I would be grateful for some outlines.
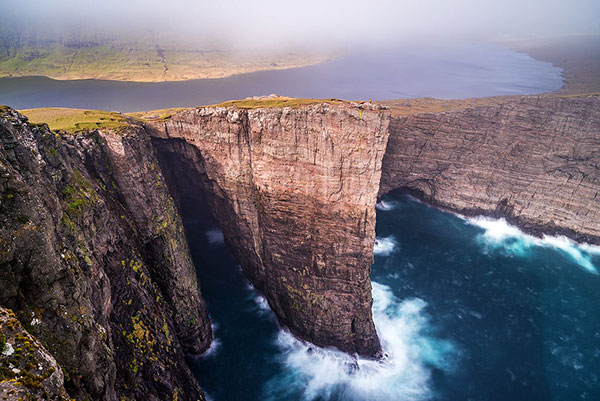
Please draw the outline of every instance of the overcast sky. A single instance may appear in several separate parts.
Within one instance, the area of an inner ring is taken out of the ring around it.
[[[291,44],[306,44],[349,45],[353,43],[374,42],[379,43],[394,42],[401,43],[421,37],[465,37],[478,39],[532,36],[557,36],[577,34],[600,34],[600,0],[335,0],[305,0],[289,2],[281,0],[167,0],[0,0],[5,26],[33,26],[44,31],[55,31],[58,26],[62,29],[98,30],[110,33],[127,28],[143,34],[150,29],[159,37],[170,34],[202,41],[219,41],[242,47],[269,47]]]

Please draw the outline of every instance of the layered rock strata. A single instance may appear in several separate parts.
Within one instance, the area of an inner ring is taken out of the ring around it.
[[[78,135],[52,133],[45,125],[29,124],[23,116],[10,109],[4,109],[0,117],[0,305],[12,309],[29,333],[41,341],[63,369],[67,393],[78,399],[109,400],[136,399],[204,399],[202,392],[185,363],[184,355],[202,353],[212,340],[210,326],[175,204],[170,196],[149,139],[140,126],[125,127],[121,132],[97,131]]]
[[[386,111],[369,105],[315,104],[299,107],[246,109],[213,107],[185,110],[163,120],[132,124],[117,131],[98,130],[78,135],[52,133],[43,125],[29,124],[23,116],[8,108],[0,113],[0,305],[15,311],[15,317],[0,309],[0,320],[19,320],[18,333],[2,329],[13,340],[38,344],[55,358],[38,380],[56,399],[68,395],[81,399],[204,399],[201,390],[184,362],[184,355],[204,352],[211,340],[210,324],[196,281],[177,208],[177,198],[198,199],[198,208],[208,205],[248,278],[265,296],[281,323],[303,339],[370,357],[378,355],[380,347],[371,317],[371,290],[369,278],[375,232],[375,204],[377,197],[396,189],[409,190],[433,204],[462,213],[504,216],[530,232],[565,234],[575,239],[600,244],[600,97],[530,97],[503,99],[500,103],[453,111],[389,117]],[[62,367],[65,392],[60,377],[49,369],[55,363]],[[4,380],[19,380],[22,376],[2,370]]]
[[[550,97],[523,97],[500,104],[441,113],[424,113],[390,118],[390,137],[383,163],[380,195],[398,188],[413,191],[430,203],[468,215],[481,214],[504,217],[528,231],[540,235],[544,233],[563,234],[580,241],[600,244],[600,96],[572,98]]]
[[[185,191],[187,186],[200,186],[214,215],[224,232],[226,239],[250,281],[265,296],[280,322],[298,336],[321,346],[335,346],[344,351],[372,357],[379,353],[380,347],[371,316],[372,301],[370,279],[375,233],[375,206],[383,156],[388,135],[386,114],[380,109],[346,105],[319,104],[300,108],[246,109],[211,107],[183,111],[164,121],[149,123],[147,128],[170,176],[180,177],[177,191]],[[190,176],[189,170],[195,171],[195,178]]]

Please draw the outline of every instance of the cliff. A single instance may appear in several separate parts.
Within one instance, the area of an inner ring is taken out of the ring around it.
[[[190,109],[145,121],[127,119],[117,113],[98,114],[110,130],[86,120],[86,132],[71,134],[50,132],[47,126],[28,123],[24,117],[9,108],[0,113],[0,305],[15,312],[0,310],[0,324],[9,341],[36,343],[26,358],[48,356],[46,368],[34,374],[0,370],[5,380],[35,380],[57,398],[69,396],[86,399],[204,399],[183,358],[205,351],[211,340],[210,324],[199,290],[182,227],[180,197],[197,200],[195,207],[209,209],[224,231],[227,242],[252,284],[264,294],[280,323],[305,340],[374,358],[381,351],[371,316],[371,288],[369,278],[375,235],[375,204],[377,197],[394,190],[407,190],[438,206],[466,214],[504,216],[532,233],[557,233],[600,244],[600,97],[584,97],[510,97],[474,102],[436,102],[436,112],[427,112],[422,100],[416,113],[403,103],[393,104],[390,111],[375,105],[286,99],[239,102],[227,106]],[[60,365],[63,376],[50,371]],[[28,390],[33,398],[37,387]]]
[[[64,373],[54,358],[37,339],[33,337],[25,330],[12,311],[0,307],[0,373],[3,379],[0,383],[0,392],[3,400],[13,401],[34,400],[42,399],[56,401],[71,401],[64,388]]]
[[[59,134],[49,131],[47,125],[28,124],[25,117],[6,107],[0,114],[0,304],[12,309],[28,334],[39,340],[64,371],[64,387],[70,396],[79,399],[110,400],[133,399],[204,399],[202,392],[185,363],[184,355],[202,353],[211,343],[211,329],[185,239],[181,221],[163,178],[148,137],[140,126],[133,125],[110,131],[101,129],[79,134]],[[25,372],[13,373],[2,371],[2,379],[21,380]]]
[[[163,168],[172,171],[166,176],[179,177],[172,186],[176,192],[190,191],[190,186],[198,186],[197,191],[204,193],[210,209],[223,230],[227,241],[252,284],[263,293],[280,322],[301,338],[322,346],[335,346],[344,351],[369,356],[377,355],[380,348],[371,315],[372,304],[370,278],[375,234],[375,206],[383,156],[387,139],[387,117],[376,107],[324,103],[300,107],[243,109],[239,108],[209,107],[182,111],[166,120],[148,123],[147,128],[161,157]]]
[[[390,123],[390,137],[383,163],[380,195],[395,189],[405,189],[417,194],[428,202],[466,215],[485,214],[504,218],[537,235],[544,233],[563,234],[580,241],[600,244],[600,97],[595,96],[579,97],[527,97],[500,99],[499,103],[439,113],[421,113],[392,117]]]

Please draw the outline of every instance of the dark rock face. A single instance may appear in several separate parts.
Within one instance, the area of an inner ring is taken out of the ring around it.
[[[371,316],[372,297],[369,273],[373,259],[372,251],[375,237],[375,206],[382,160],[387,140],[387,118],[381,110],[364,110],[346,105],[321,105],[300,108],[243,110],[232,108],[204,108],[178,113],[170,119],[147,126],[166,170],[172,170],[167,176],[178,177],[175,191],[186,191],[186,186],[201,185],[213,213],[224,232],[227,241],[252,284],[264,294],[280,322],[301,338],[322,346],[337,346],[340,350],[372,357],[379,353],[380,347]]]
[[[580,241],[600,244],[600,96],[579,98],[528,97],[498,105],[434,114],[419,114],[391,119],[389,141],[383,163],[380,194],[400,188],[416,192],[430,203],[468,215],[479,214],[502,216],[535,234],[548,233],[563,234]]]
[[[3,400],[13,401],[32,400],[71,401],[64,388],[64,375],[58,363],[39,341],[32,337],[22,326],[12,311],[0,307],[0,394]]]
[[[129,399],[205,399],[185,362],[183,354],[204,352],[211,342],[210,324],[200,293],[178,213],[167,189],[148,137],[140,127],[133,126],[120,133],[98,131],[89,134],[61,135],[50,132],[47,127],[28,124],[23,116],[9,109],[0,116],[0,305],[11,308],[30,333],[43,343],[65,372],[65,388],[71,396],[80,399],[108,400]]]

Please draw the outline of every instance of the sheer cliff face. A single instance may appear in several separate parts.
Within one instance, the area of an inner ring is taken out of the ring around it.
[[[23,116],[9,109],[0,113],[0,305],[12,309],[27,331],[41,341],[63,369],[66,389],[70,396],[78,399],[115,400],[124,398],[161,400],[186,395],[187,399],[203,399],[202,392],[185,364],[184,353],[200,353],[208,347],[211,339],[210,324],[199,292],[194,269],[190,259],[180,218],[163,179],[149,139],[141,127],[130,127],[119,133],[99,131],[89,134],[61,135],[50,132],[46,126],[28,124]],[[21,371],[13,377],[18,381],[27,372]],[[63,378],[56,376],[57,383]]]
[[[431,203],[466,214],[488,214],[505,217],[531,232],[565,234],[576,239],[600,244],[600,97],[570,98],[526,97],[503,104],[435,114],[419,114],[391,119],[389,144],[384,158],[380,194],[399,188],[416,191]]]
[[[250,281],[264,294],[280,322],[300,337],[322,346],[335,346],[345,351],[368,356],[375,356],[380,349],[371,316],[371,287],[369,278],[375,234],[375,206],[383,156],[387,139],[387,117],[378,109],[364,110],[346,105],[321,104],[297,109],[250,109],[204,108],[178,113],[170,119],[147,127],[159,152],[172,161],[165,166],[176,176],[186,175],[185,169],[194,168],[198,173],[196,181],[178,185],[201,185],[214,215],[224,230],[225,236]]]
[[[323,346],[335,346],[347,352],[373,357],[381,350],[371,317],[371,289],[369,277],[375,234],[375,204],[377,196],[398,188],[417,192],[430,203],[467,214],[480,213],[505,216],[529,231],[563,233],[576,239],[600,243],[600,97],[576,98],[525,97],[495,105],[442,113],[392,117],[372,105],[326,104],[278,109],[201,108],[183,111],[168,119],[125,127],[119,132],[99,131],[76,135],[51,133],[46,126],[33,125],[12,109],[0,109],[0,333],[9,333],[8,341],[37,337],[46,349],[29,350],[32,356],[46,358],[47,375],[39,380],[58,399],[67,395],[60,387],[63,380],[68,394],[79,399],[204,399],[184,360],[184,355],[202,353],[211,341],[210,323],[198,287],[174,197],[197,197],[200,206],[208,205],[248,278],[266,297],[280,322],[301,338]],[[65,375],[49,372],[58,362]],[[24,392],[35,398],[36,387]],[[0,356],[1,368],[9,359]]]

